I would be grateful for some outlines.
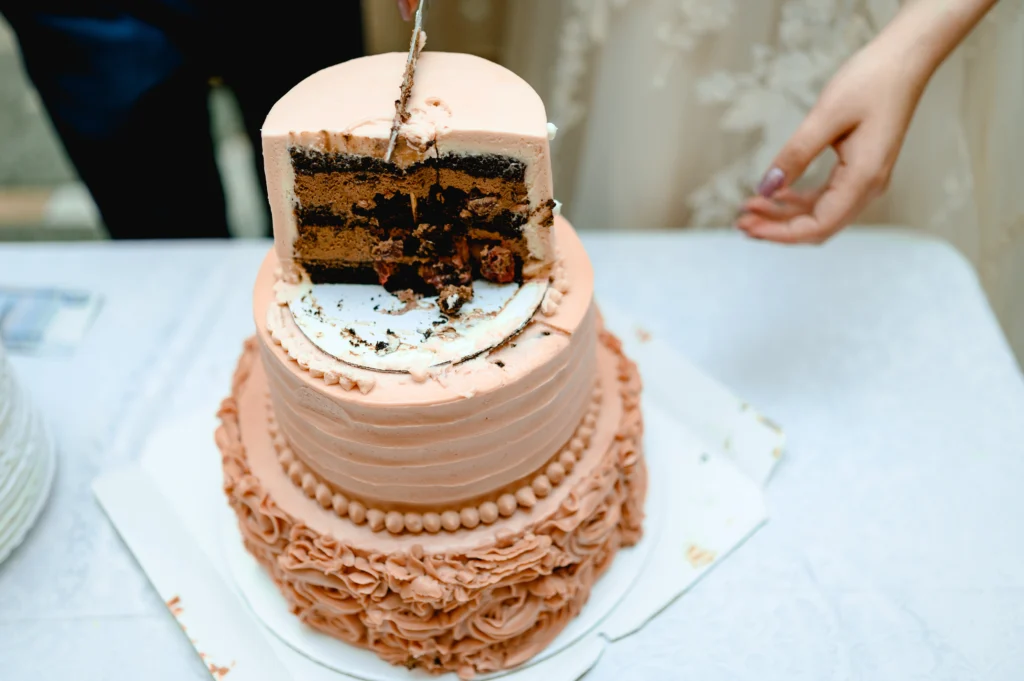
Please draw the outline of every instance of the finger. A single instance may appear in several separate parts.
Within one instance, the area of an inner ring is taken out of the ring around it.
[[[806,205],[809,210],[825,190],[826,184],[809,190],[797,190],[790,187],[786,187],[778,191],[773,198],[776,201],[787,203],[798,203]]]
[[[753,214],[762,218],[772,220],[786,220],[809,211],[805,208],[794,205],[776,201],[759,196],[756,196],[747,200],[743,206],[743,212]]]
[[[759,184],[756,192],[763,197],[770,198],[781,189],[794,183],[803,175],[810,163],[825,150],[849,131],[850,123],[834,116],[821,107],[815,107],[804,120],[797,130],[780,151]]]
[[[402,19],[405,21],[411,20],[416,8],[417,0],[398,0],[398,5]]]
[[[802,214],[810,213],[824,189],[822,188],[811,191],[798,192],[787,188],[779,191],[770,199],[759,196],[752,197],[745,201],[743,207],[745,212],[754,213],[764,218],[778,221],[791,219]]]
[[[869,164],[848,165],[841,160],[834,170],[827,187],[815,204],[811,214],[800,215],[789,220],[776,220],[760,219],[755,215],[753,220],[747,222],[744,231],[757,238],[784,243],[822,243],[852,220],[872,198],[875,186],[874,175]]]

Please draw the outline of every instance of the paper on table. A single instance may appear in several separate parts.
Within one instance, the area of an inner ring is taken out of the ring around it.
[[[46,288],[0,288],[0,340],[11,353],[39,354],[71,352],[81,341],[101,308],[101,298],[97,294],[86,291]]]
[[[729,389],[709,377],[660,339],[654,337],[637,322],[617,307],[602,305],[606,327],[622,340],[625,352],[637,363],[644,383],[643,391],[644,401],[658,403],[681,418],[686,428],[708,448],[729,458],[749,477],[760,486],[766,483],[783,453],[785,440],[783,431],[778,425],[732,394]]]
[[[142,467],[132,466],[105,474],[94,482],[93,489],[105,511],[153,585],[179,623],[214,678],[220,681],[230,671],[232,681],[288,681],[291,677],[279,658],[266,645],[264,631],[248,613],[233,590],[217,573],[192,534],[187,531],[160,486]],[[167,432],[162,432],[166,442],[174,442]],[[178,495],[184,495],[184,489],[179,489]]]
[[[759,486],[768,477],[784,446],[781,432],[744,403],[673,352],[666,344],[647,338],[624,314],[605,308],[605,323],[622,337],[628,351],[637,360],[644,382],[645,444],[652,481],[670,488],[661,530],[652,522],[644,541],[649,543],[647,560],[631,574],[609,574],[595,588],[594,604],[600,601],[598,589],[610,587],[623,578],[634,583],[610,614],[586,607],[575,626],[574,642],[551,656],[502,677],[519,681],[579,677],[596,662],[607,643],[636,631],[751,535],[767,519]],[[165,600],[177,594],[183,602],[216,602],[216,607],[184,611],[190,615],[189,634],[201,625],[204,635],[195,637],[197,648],[256,673],[272,668],[265,659],[271,655],[296,678],[312,681],[338,680],[338,674],[300,654],[255,623],[259,620],[235,593],[221,530],[231,517],[220,488],[220,458],[211,436],[216,424],[211,416],[219,396],[211,396],[207,412],[155,432],[137,468],[111,473],[97,481],[95,489],[109,515]],[[375,658],[335,641],[335,662],[351,673],[361,669],[350,664],[358,658],[372,667]],[[416,678],[404,669],[387,666],[363,670],[363,678]],[[233,674],[232,679],[265,678]],[[218,632],[231,632],[231,638],[218,638]]]

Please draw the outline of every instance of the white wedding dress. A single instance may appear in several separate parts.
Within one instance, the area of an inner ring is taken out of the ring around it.
[[[31,404],[27,394],[17,381],[3,349],[0,344],[0,562],[4,561],[24,539],[28,531],[41,512],[52,483],[55,465],[53,443],[38,412]]]

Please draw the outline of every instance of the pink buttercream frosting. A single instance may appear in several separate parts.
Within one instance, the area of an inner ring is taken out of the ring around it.
[[[543,276],[548,270],[553,257],[552,231],[547,220],[553,200],[548,124],[542,99],[526,81],[501,65],[473,55],[428,51],[420,55],[408,104],[410,118],[400,129],[400,139],[393,161],[403,167],[437,154],[497,154],[517,158],[525,164],[530,217],[522,228],[531,257],[524,265],[525,277]],[[277,253],[287,279],[297,276],[293,261],[293,246],[298,234],[295,213],[294,172],[288,150],[293,147],[384,158],[407,54],[395,52],[359,58],[321,70],[296,85],[277,102],[267,116],[261,130],[264,161]]]
[[[605,390],[598,383],[592,391],[590,405],[570,440],[540,470],[528,479],[492,494],[490,498],[478,504],[422,513],[388,511],[351,497],[337,490],[304,465],[291,448],[279,429],[272,407],[268,405],[268,429],[273,441],[275,452],[283,470],[295,485],[300,486],[307,496],[316,500],[324,509],[331,509],[341,517],[348,517],[357,524],[367,523],[374,532],[386,530],[394,534],[405,532],[416,534],[423,532],[455,531],[463,527],[473,529],[481,523],[488,525],[521,510],[529,510],[561,483],[590,446],[599,419]]]
[[[558,295],[557,306],[532,320],[517,336],[479,357],[420,376],[385,373],[349,366],[327,355],[307,339],[275,295],[281,285],[275,276],[276,257],[269,254],[258,276],[254,294],[254,314],[276,421],[282,438],[304,470],[299,483],[307,472],[334,491],[383,512],[420,513],[478,506],[540,471],[573,437],[589,406],[596,373],[597,311],[593,304],[593,271],[582,245],[568,222],[560,218],[555,222],[560,260],[550,289]]]
[[[237,515],[246,547],[272,575],[294,612],[304,623],[342,640],[372,650],[388,662],[434,672],[454,671],[465,678],[522,664],[543,649],[583,607],[594,584],[619,548],[635,543],[640,536],[647,476],[641,451],[642,420],[639,408],[640,381],[634,365],[622,355],[618,341],[602,331],[598,362],[607,385],[617,386],[589,447],[558,489],[528,511],[472,531],[463,529],[451,534],[394,536],[354,525],[302,492],[281,470],[267,425],[264,397],[268,387],[256,340],[248,341],[235,376],[231,397],[222,402],[217,440],[224,463],[224,489]]]

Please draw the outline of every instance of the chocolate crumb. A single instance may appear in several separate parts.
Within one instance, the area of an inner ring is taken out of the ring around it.
[[[550,336],[552,332],[548,331],[543,331],[541,335],[544,336]]]
[[[454,315],[458,313],[466,302],[471,299],[473,294],[471,286],[465,286],[447,285],[440,289],[438,304],[443,313]]]
[[[503,361],[499,360],[494,363],[500,368],[504,368],[505,367],[505,363]]]
[[[377,341],[375,348],[377,352],[381,352],[385,350],[389,347],[387,341]]]

